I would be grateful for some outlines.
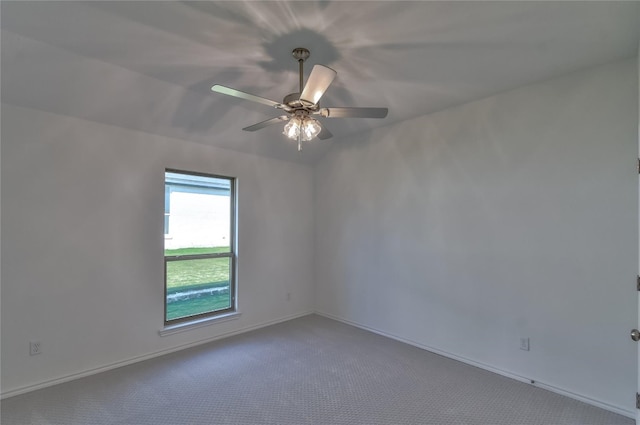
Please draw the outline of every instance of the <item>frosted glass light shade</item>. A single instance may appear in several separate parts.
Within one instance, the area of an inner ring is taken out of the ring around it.
[[[294,117],[285,125],[283,133],[289,138],[297,141],[300,130],[302,124],[302,120],[298,117]]]
[[[303,135],[302,140],[307,141],[311,140],[317,136],[321,132],[321,128],[317,120],[311,118],[307,118],[303,124]]]
[[[294,140],[298,140],[299,138],[303,141],[309,141],[316,137],[321,132],[321,126],[315,119],[307,117],[302,118],[298,117],[294,117],[285,125],[283,133],[288,137]]]

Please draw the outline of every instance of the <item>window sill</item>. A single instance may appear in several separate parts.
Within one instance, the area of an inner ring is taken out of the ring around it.
[[[237,311],[214,317],[205,318],[188,322],[179,323],[179,324],[165,326],[163,329],[159,331],[159,335],[162,337],[202,327],[211,325],[215,323],[219,323],[237,319],[242,314]]]

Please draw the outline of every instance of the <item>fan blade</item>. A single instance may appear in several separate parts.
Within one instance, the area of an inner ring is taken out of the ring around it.
[[[289,120],[290,117],[286,115],[282,115],[282,116],[277,117],[266,120],[250,126],[243,128],[244,131],[256,131],[270,125]]]
[[[321,130],[319,134],[317,136],[318,139],[325,140],[330,138],[333,137],[333,134],[327,130],[325,126],[321,124]]]
[[[319,110],[320,116],[334,118],[385,118],[388,113],[388,108],[359,107],[339,107],[337,108],[323,108]]]
[[[234,97],[252,101],[263,104],[268,106],[277,107],[281,103],[264,98],[221,85],[215,85],[211,87],[211,91]]]
[[[317,104],[324,93],[337,75],[336,71],[323,65],[315,65],[300,96],[300,101],[307,106],[312,106]]]

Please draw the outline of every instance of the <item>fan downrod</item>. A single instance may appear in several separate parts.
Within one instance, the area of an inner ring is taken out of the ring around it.
[[[293,57],[298,61],[299,67],[299,80],[300,94],[303,90],[303,64],[306,59],[310,56],[310,52],[307,48],[297,47],[292,52]]]

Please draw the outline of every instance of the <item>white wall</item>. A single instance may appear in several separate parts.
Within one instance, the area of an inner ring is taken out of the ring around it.
[[[313,311],[313,203],[311,167],[203,146],[24,108],[2,105],[2,319],[2,394],[15,393],[38,384],[90,370],[308,312]],[[163,246],[164,168],[178,169],[238,177],[238,279],[239,319],[164,337],[157,334],[163,325]],[[43,354],[29,357],[29,340],[41,340]],[[286,292],[291,292],[291,301],[286,300]]]
[[[638,318],[635,285],[638,255],[637,124],[637,69],[635,58],[521,88],[341,141],[316,168],[316,304],[320,312],[521,377],[525,377],[593,401],[633,416],[638,350],[627,334]],[[519,350],[519,337],[530,337],[531,352]]]

